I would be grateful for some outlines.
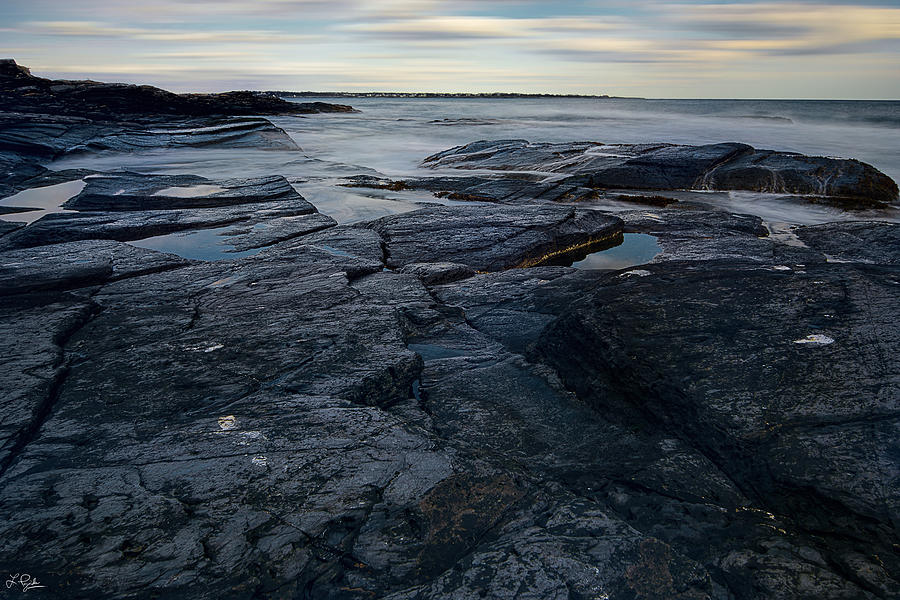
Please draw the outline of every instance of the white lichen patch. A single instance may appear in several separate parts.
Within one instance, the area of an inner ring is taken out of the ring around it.
[[[804,338],[794,341],[795,344],[801,344],[805,345],[809,344],[814,345],[828,345],[833,343],[836,341],[834,339],[825,335],[821,334],[811,334]]]
[[[773,270],[780,271],[789,271],[793,270],[788,266],[782,265],[777,265],[772,267]]]
[[[267,441],[267,437],[259,431],[248,431],[246,432],[241,432],[238,434],[240,438],[237,443],[243,446],[249,445],[253,441]]]
[[[254,456],[251,460],[251,464],[258,466],[263,466],[263,467],[267,466],[268,460],[266,456],[258,455],[260,456]]]
[[[216,351],[224,348],[224,344],[216,344],[209,342],[198,345],[186,346],[185,345],[184,350],[190,352],[199,352],[208,353]]]
[[[621,277],[629,277],[634,276],[643,277],[650,276],[652,273],[646,270],[632,270],[623,273],[618,276]]]
[[[228,415],[226,416],[222,416],[218,418],[218,424],[221,430],[226,431],[237,429],[237,418],[233,415]]]

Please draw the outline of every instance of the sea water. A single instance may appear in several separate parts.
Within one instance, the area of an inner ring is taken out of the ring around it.
[[[315,98],[327,102],[350,104],[361,112],[271,117],[272,122],[286,131],[303,150],[297,151],[198,148],[160,149],[128,154],[112,153],[88,154],[58,160],[51,168],[129,169],[149,173],[191,173],[214,179],[282,174],[315,206],[344,224],[415,209],[425,202],[442,202],[426,192],[398,192],[340,187],[342,177],[365,174],[397,178],[434,175],[435,171],[421,167],[422,160],[431,154],[476,140],[501,139],[560,142],[581,140],[608,143],[667,142],[685,144],[744,142],[757,148],[863,160],[900,181],[900,101],[658,100],[603,98]],[[773,223],[808,224],[840,220],[900,220],[898,210],[845,211],[823,204],[811,204],[782,196],[742,192],[684,193],[679,198],[705,202],[732,212],[756,214]]]

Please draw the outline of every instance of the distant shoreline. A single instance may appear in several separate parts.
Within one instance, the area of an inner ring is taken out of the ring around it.
[[[306,97],[379,98],[575,98],[598,99],[622,99],[624,98],[605,95],[553,94],[545,93],[503,93],[499,92],[489,93],[444,93],[422,92],[318,92],[308,91],[300,92],[278,91],[267,91],[261,93],[285,98]]]

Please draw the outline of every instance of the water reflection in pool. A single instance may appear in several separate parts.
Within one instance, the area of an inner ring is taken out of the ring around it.
[[[234,230],[234,226],[178,232],[127,242],[134,246],[174,254],[188,259],[208,261],[214,261],[234,259],[252,255],[259,253],[263,248],[257,248],[238,252],[234,251],[234,246],[228,243],[228,238],[226,234]]]
[[[655,236],[644,234],[626,233],[621,244],[589,255],[582,260],[571,264],[576,268],[586,270],[608,269],[613,270],[627,268],[632,266],[644,264],[649,262],[662,251]]]
[[[18,222],[29,224],[47,214],[53,213],[64,212],[61,205],[71,198],[79,194],[86,184],[82,179],[60,184],[28,189],[0,200],[0,206],[9,207],[18,207],[32,209],[26,212],[11,213],[2,215],[3,220]]]

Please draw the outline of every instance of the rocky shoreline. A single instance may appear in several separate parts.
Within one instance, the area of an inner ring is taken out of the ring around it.
[[[852,221],[796,227],[776,236],[761,218],[675,199],[682,188],[778,191],[843,207],[896,205],[897,184],[866,163],[759,150],[737,143],[710,146],[547,144],[517,140],[475,142],[423,159],[436,175],[400,181],[348,172],[343,186],[426,191],[453,202],[346,226],[323,214],[280,174],[215,180],[194,175],[53,169],[52,159],[77,153],[192,147],[298,149],[291,137],[263,117],[271,99],[203,98],[132,103],[143,87],[40,81],[25,95],[19,81],[32,76],[9,61],[0,66],[0,198],[64,183],[82,182],[60,208],[28,223],[0,219],[0,325],[4,359],[0,456],[0,565],[36,576],[50,598],[591,598],[636,599],[892,598],[900,595],[900,325],[900,224]],[[131,245],[150,237],[195,230],[219,233],[239,259],[200,261]],[[659,250],[649,262],[607,271],[568,266],[633,234],[652,236]],[[100,106],[133,107],[98,120],[92,111]],[[601,198],[625,198],[624,208],[597,210]],[[62,98],[84,93],[83,104]]]

